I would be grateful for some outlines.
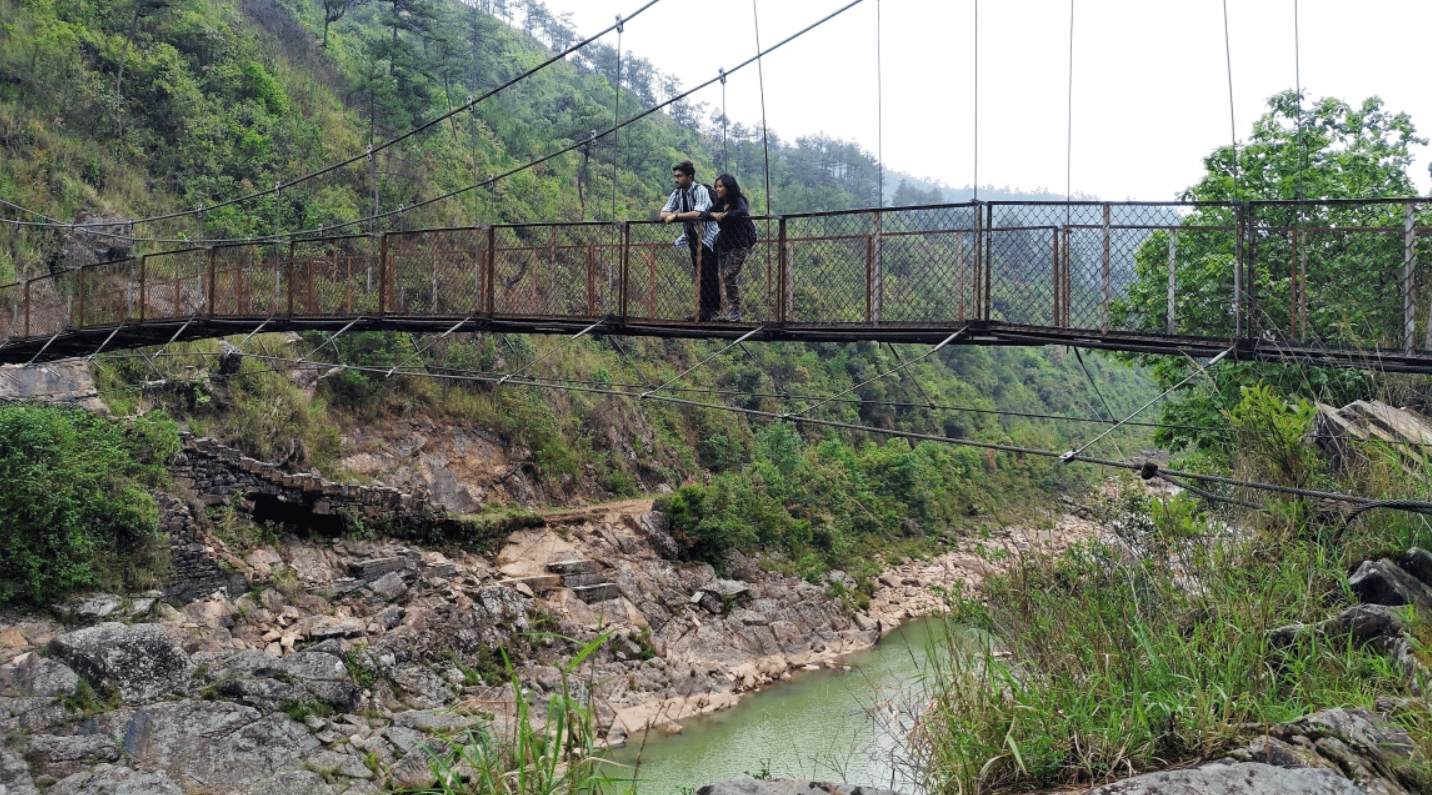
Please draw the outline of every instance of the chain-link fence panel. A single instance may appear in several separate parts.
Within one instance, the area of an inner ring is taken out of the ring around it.
[[[262,317],[285,316],[291,312],[290,293],[290,250],[287,244],[267,243],[235,246],[221,246],[213,249],[213,281],[211,313],[216,316],[239,317]]]
[[[942,207],[885,210],[873,222],[880,234],[874,242],[876,266],[872,285],[872,321],[925,324],[974,320],[982,315],[978,286],[980,273],[976,227],[979,208],[969,205]]]
[[[294,315],[325,317],[351,317],[378,313],[380,308],[381,260],[381,238],[365,235],[353,235],[294,242],[291,248],[292,310]]]
[[[24,320],[26,337],[48,337],[59,333],[68,328],[77,327],[78,301],[78,271],[70,271],[27,281],[24,285],[26,310]]]
[[[0,286],[0,339],[6,342],[26,337],[25,322],[25,291],[23,283],[18,282]]]
[[[1268,244],[1258,247],[1259,277],[1252,301],[1258,309],[1259,328],[1266,331],[1271,322],[1269,307],[1278,307],[1277,315],[1286,315],[1293,306],[1298,339],[1302,342],[1369,350],[1403,348],[1403,302],[1405,293],[1402,230],[1393,228],[1322,228],[1300,229],[1295,237],[1298,243],[1299,292],[1295,303],[1288,287],[1289,279],[1283,274],[1276,276],[1266,270]]]
[[[1035,278],[1049,286],[1037,288],[1037,302],[1049,301],[1048,315],[1041,309],[1032,312],[1034,318],[1050,317],[1052,326],[1102,332],[1169,333],[1169,277],[1178,278],[1179,261],[1169,259],[1170,237],[1184,239],[1180,225],[1188,211],[1180,205],[1084,203],[1021,206],[1019,217],[1027,228],[1048,226],[1051,238],[1048,245],[1053,260],[1049,271],[1035,274]],[[1225,235],[1230,254],[1228,265],[1232,276],[1233,226]],[[1217,230],[1211,230],[1210,245],[1219,239]],[[1000,290],[1000,279],[995,279],[995,291]],[[1014,320],[1037,324],[1040,320]]]
[[[698,274],[693,265],[690,249],[673,245],[676,238],[683,233],[680,224],[632,223],[629,227],[630,242],[627,267],[626,312],[630,318],[641,320],[688,321],[696,317],[698,309]],[[700,268],[717,268],[717,262],[707,262],[708,257],[702,254]]]
[[[167,320],[191,318],[207,312],[208,298],[209,251],[197,248],[147,255],[142,260],[142,320]]]
[[[78,273],[78,314],[76,321],[79,326],[97,326],[116,325],[138,318],[140,261],[135,258],[115,262],[101,263],[81,268]]]
[[[392,273],[392,283],[387,310],[387,314],[449,316],[470,316],[483,311],[481,289],[486,260],[488,234],[486,228],[468,228],[429,230],[390,234],[387,241],[387,261]]]
[[[1326,202],[1283,202],[1249,207],[1247,243],[1251,277],[1248,297],[1249,329],[1245,335],[1372,353],[1379,350],[1417,350],[1432,342],[1426,330],[1425,253],[1420,257],[1418,206],[1417,202],[1374,200]]]
[[[878,213],[863,212],[815,216],[795,216],[786,218],[785,259],[788,321],[793,323],[848,324],[871,322],[879,308],[876,304],[874,287],[879,248]]]
[[[594,318],[616,313],[621,257],[621,226],[611,224],[497,226],[493,263],[493,313],[499,315]]]

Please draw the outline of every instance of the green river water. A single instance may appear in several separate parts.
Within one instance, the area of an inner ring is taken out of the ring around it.
[[[650,732],[643,745],[641,736],[611,754],[615,763],[636,766],[636,795],[675,795],[693,792],[704,784],[738,777],[804,778],[880,786],[915,795],[921,791],[909,770],[910,756],[903,738],[909,730],[915,709],[924,699],[923,675],[929,667],[927,649],[945,648],[946,623],[939,618],[911,621],[894,630],[872,648],[847,656],[843,668],[798,672],[792,680],[744,697],[738,707],[685,720],[680,736]]]

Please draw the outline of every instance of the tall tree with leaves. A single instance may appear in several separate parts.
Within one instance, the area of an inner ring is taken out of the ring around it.
[[[1242,202],[1416,197],[1408,172],[1413,144],[1424,144],[1406,113],[1390,113],[1376,96],[1356,106],[1328,97],[1305,108],[1300,92],[1287,91],[1270,98],[1269,111],[1255,123],[1250,141],[1240,147],[1220,147],[1205,159],[1206,175],[1180,197],[1184,200],[1228,203],[1194,208],[1175,233],[1155,232],[1136,252],[1136,275],[1126,294],[1113,304],[1115,327],[1206,336],[1238,333],[1232,279],[1238,256],[1230,229],[1241,220],[1253,230],[1252,279],[1246,284],[1242,335],[1383,344],[1373,331],[1396,328],[1402,319],[1402,255],[1400,235],[1347,234],[1349,228],[1401,227],[1404,205],[1396,203],[1351,206],[1302,204],[1249,207]],[[1363,372],[1248,363],[1221,363],[1209,370],[1210,379],[1190,380],[1163,409],[1163,420],[1183,429],[1164,429],[1155,439],[1176,449],[1192,444],[1208,451],[1228,448],[1227,419],[1244,386],[1266,382],[1280,394],[1339,403],[1369,393],[1375,381]],[[1141,357],[1165,388],[1182,382],[1192,366],[1188,361],[1170,357]],[[1172,320],[1167,311],[1171,246],[1177,281]],[[1300,301],[1297,290],[1315,291]]]

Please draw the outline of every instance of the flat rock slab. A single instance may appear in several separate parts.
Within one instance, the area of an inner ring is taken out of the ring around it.
[[[27,652],[16,657],[6,664],[0,666],[0,685],[20,696],[53,697],[65,698],[73,694],[78,681],[78,675],[64,664],[32,652]]]
[[[279,712],[262,718],[257,709],[224,702],[171,702],[156,704],[137,712],[125,729],[125,749],[137,770],[162,773],[195,789],[217,795],[243,792],[285,769],[297,768],[320,747],[307,728]]]
[[[1227,795],[1234,792],[1240,795],[1367,795],[1364,791],[1345,778],[1327,768],[1285,768],[1258,763],[1215,764],[1190,769],[1158,772],[1135,777],[1086,791],[1085,795]]]
[[[90,771],[78,772],[62,780],[47,791],[47,795],[183,795],[183,789],[163,774],[141,772],[126,767],[103,764]]]
[[[7,795],[38,795],[39,791],[34,784],[32,777],[24,760],[10,751],[5,745],[0,745],[0,793]]]
[[[828,783],[805,780],[759,780],[748,778],[742,778],[717,783],[704,786],[697,790],[697,795],[901,795],[893,790],[843,783]]]
[[[335,789],[324,780],[322,776],[312,771],[300,770],[280,773],[272,777],[267,781],[249,790],[248,795],[333,795]]]
[[[58,656],[68,661],[77,673],[96,682],[114,682],[123,700],[131,703],[151,701],[182,690],[188,682],[190,660],[181,645],[161,626],[154,624],[127,625],[110,622],[61,635],[50,641],[50,649]]]

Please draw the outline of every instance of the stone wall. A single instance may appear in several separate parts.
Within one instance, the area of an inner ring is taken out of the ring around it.
[[[369,519],[425,516],[427,505],[396,488],[337,483],[309,473],[288,473],[278,466],[243,455],[239,450],[221,444],[213,439],[187,436],[183,438],[183,450],[171,466],[171,471],[182,486],[194,492],[200,502],[211,506],[229,503],[235,496],[251,500],[257,496],[271,497],[317,516],[340,517],[348,515]]]
[[[203,532],[203,518],[195,514],[205,506],[236,504],[251,511],[259,500],[270,499],[282,504],[291,520],[344,529],[352,520],[432,519],[433,511],[426,503],[391,487],[334,483],[314,474],[286,472],[276,465],[256,460],[212,439],[184,435],[182,451],[169,468],[177,483],[190,494],[190,502],[164,494],[154,495],[162,511],[161,528],[171,539],[171,575],[164,589],[164,597],[188,602],[222,590],[236,596],[249,586],[245,577],[235,566],[226,566]]]

